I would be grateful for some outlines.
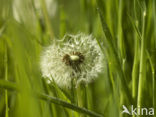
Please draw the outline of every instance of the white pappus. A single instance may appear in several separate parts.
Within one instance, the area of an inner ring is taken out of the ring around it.
[[[43,77],[47,78],[49,82],[53,81],[60,87],[66,87],[70,88],[71,86],[71,81],[74,79],[76,87],[80,82],[88,83],[94,81],[94,80],[102,70],[103,66],[103,61],[104,57],[102,52],[95,38],[91,35],[88,36],[84,34],[80,33],[81,34],[74,35],[70,35],[68,34],[64,36],[62,40],[55,41],[48,47],[44,50],[41,56],[40,66]]]

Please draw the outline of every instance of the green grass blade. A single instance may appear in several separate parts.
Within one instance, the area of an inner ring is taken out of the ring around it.
[[[64,107],[68,108],[77,112],[83,113],[87,115],[89,115],[95,117],[103,117],[103,115],[96,113],[92,111],[85,109],[87,108],[82,108],[77,106],[73,104],[71,104],[58,98],[54,97],[41,93],[35,93],[38,98],[46,101],[52,103],[63,106]],[[14,89],[16,90],[17,85],[11,82],[9,82],[4,80],[0,80],[0,88],[10,89]],[[19,92],[20,94],[20,89]]]
[[[107,45],[107,47],[106,47],[108,52],[111,54],[112,54],[112,55],[108,57],[107,55],[107,60],[112,61],[108,63],[112,63],[114,64],[113,67],[115,67],[115,68],[118,72],[119,76],[121,79],[122,84],[122,88],[125,94],[127,94],[127,97],[132,104],[133,102],[133,101],[131,97],[132,97],[129,90],[128,86],[124,77],[124,75],[121,67],[119,58],[114,46],[113,42],[113,38],[106,23],[105,24],[104,15],[102,13],[101,9],[99,8],[98,7],[98,12],[101,20],[102,28],[103,26],[103,31],[106,37],[104,41],[105,45]]]

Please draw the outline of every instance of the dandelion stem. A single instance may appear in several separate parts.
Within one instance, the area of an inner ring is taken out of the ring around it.
[[[85,105],[85,100],[87,99],[85,99],[86,97],[85,93],[86,95],[85,90],[85,86],[83,84],[79,84],[79,86],[77,88],[77,92],[78,106],[81,107],[85,107],[86,103]],[[80,117],[86,117],[85,114],[81,113],[80,112]]]
[[[74,83],[75,85],[75,80],[73,78],[71,81],[71,92],[72,96],[71,103],[75,104],[76,103],[75,94],[76,96],[75,91],[76,90],[75,87]]]

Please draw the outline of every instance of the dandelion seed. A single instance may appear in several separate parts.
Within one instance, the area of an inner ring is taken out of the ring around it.
[[[88,83],[93,81],[98,75],[102,70],[103,56],[103,55],[96,41],[91,35],[87,36],[83,34],[80,34],[76,35],[65,35],[63,39],[61,41],[57,41],[53,43],[53,44],[46,48],[41,57],[41,69],[43,77],[48,78],[48,80],[53,81],[61,87],[71,87],[71,82],[74,78],[75,80],[77,85],[82,82]]]

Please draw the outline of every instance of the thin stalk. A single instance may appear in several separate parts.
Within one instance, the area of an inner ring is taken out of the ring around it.
[[[122,22],[122,18],[123,4],[124,1],[123,0],[119,0],[118,3],[118,24],[117,28],[118,26],[117,31],[118,37],[117,35],[118,43],[119,55],[121,63],[122,63],[122,67],[121,65],[123,72],[124,76],[125,74],[124,75],[125,71],[125,59],[126,61],[125,57],[126,59],[125,54],[125,50],[123,37]],[[123,105],[124,103],[124,98],[125,100],[124,95],[124,93],[121,89],[120,94],[121,98],[120,99],[120,104],[118,105]],[[124,115],[122,114],[119,116],[121,117]]]
[[[5,79],[7,82],[8,78],[8,60],[7,51],[7,47],[5,47],[5,54],[4,58],[5,66]],[[9,117],[9,113],[8,100],[8,92],[9,91],[5,90],[5,117]]]
[[[156,108],[155,105],[156,107],[155,102],[155,72],[153,70],[152,74],[152,78],[153,82],[152,86],[153,85],[152,89],[153,88],[152,94],[153,92],[153,98],[152,96],[153,100],[153,107]]]
[[[156,94],[155,89],[155,72],[153,70],[152,75],[153,85],[152,83],[153,87],[152,86],[153,90],[152,93],[153,91],[153,98],[152,96],[153,100],[153,106],[155,110],[156,106],[155,101],[156,103],[155,99],[156,95],[155,97]]]
[[[63,106],[64,107],[75,111],[81,113],[83,113],[90,116],[95,117],[104,117],[103,115],[96,113],[85,108],[80,107],[73,104],[71,104],[58,98],[54,97],[41,93],[39,93],[35,92],[37,98],[48,102],[51,103],[52,103]],[[3,88],[9,90],[14,90],[19,92],[20,94],[20,89],[16,88],[18,87],[17,84],[7,81],[3,80],[0,80],[0,88]]]
[[[118,35],[117,39],[118,37],[118,42],[119,54],[120,60],[122,64],[123,75],[124,74],[125,76],[124,72],[125,74],[125,57],[126,59],[125,54],[125,50],[123,37],[122,22],[122,18],[123,4],[124,1],[123,0],[119,0],[118,3],[119,4],[118,7],[118,24],[117,28],[118,26],[117,30],[118,32],[117,31]],[[120,105],[123,105],[124,103],[124,98],[125,100],[124,95],[124,93],[121,89],[120,96],[121,94],[120,101]],[[119,115],[122,117],[123,115],[124,114]]]
[[[75,81],[74,77],[71,81],[71,92],[72,96],[71,103],[75,104],[76,102],[76,98],[75,100],[76,95],[75,90],[76,92],[75,85]]]
[[[152,72],[152,82],[153,82],[152,86],[152,90],[153,98],[152,96],[153,100],[153,106],[155,109],[155,72],[154,65],[151,59],[149,52],[146,50],[147,56],[148,57],[151,68]]]
[[[118,93],[117,85],[115,83],[113,75],[114,77],[113,73],[113,69],[112,71],[110,66],[110,69],[108,73],[109,73],[109,76],[111,81],[113,92],[113,99],[115,104],[113,105],[117,105],[120,106],[122,101],[121,100],[123,99],[119,98],[121,99],[119,103],[117,100],[119,99],[115,98],[119,96]],[[118,115],[115,116],[118,117],[120,117],[118,116],[122,117],[122,114],[118,114]],[[123,97],[123,95],[120,96]],[[120,112],[119,109],[118,112]],[[120,108],[119,106],[118,109]],[[122,91],[121,90],[121,92],[122,92]]]
[[[76,104],[76,98],[75,100],[76,95],[75,97],[76,94],[75,91],[76,91],[75,86],[75,81],[74,77],[71,81],[71,91],[72,97],[71,102],[72,104]],[[76,113],[72,112],[72,116],[74,116],[74,114]]]
[[[87,102],[87,108],[93,110],[93,95],[92,97],[93,93],[92,90],[92,86],[87,85],[86,90],[86,94],[87,98],[86,96]]]
[[[155,43],[155,47],[156,45],[156,13],[155,15],[156,8],[156,4],[155,6],[156,2],[155,0],[153,0],[153,12],[154,24],[155,29],[154,27],[154,29],[155,33],[154,31]]]
[[[125,49],[124,51],[125,47],[124,49],[123,37],[122,26],[122,14],[123,4],[122,6],[123,2],[122,0],[119,0],[118,14],[118,46],[121,59],[121,60],[125,59]]]
[[[48,13],[46,5],[45,0],[40,0],[41,5],[42,7],[43,13],[45,20],[46,25],[48,32],[48,33],[50,36],[52,40],[54,37],[53,31],[51,25],[50,19]]]
[[[145,68],[146,56],[145,57],[146,53],[145,41],[146,41],[144,37],[145,25],[145,21],[146,11],[144,11],[143,14],[143,19],[142,34],[141,47],[141,51],[140,64],[140,68],[139,81],[138,92],[137,107],[141,107],[142,106],[143,98],[143,87],[144,85],[143,84],[146,77],[145,76],[145,72],[146,72]],[[140,116],[139,114],[138,117]]]
[[[85,102],[86,98],[85,100],[86,96],[85,87],[83,84],[79,84],[77,88],[77,96],[78,102],[78,106],[83,108],[84,107],[86,106]],[[80,117],[86,117],[86,115],[82,113],[80,113]]]
[[[135,46],[134,53],[135,53],[134,56],[134,60],[132,72],[132,96],[135,101],[137,98],[137,85],[138,75],[139,61],[138,57],[139,55],[138,50],[139,52],[139,40],[137,36],[137,34],[135,31],[135,36],[134,40],[135,38],[134,44],[135,42]]]
[[[155,0],[153,0],[153,10],[154,24],[154,28],[155,26],[154,31],[155,31],[154,33],[155,43],[155,47],[156,45],[156,13],[155,15],[156,8],[156,4],[155,6],[156,2]],[[156,92],[155,88],[156,90],[156,85],[154,85],[155,83],[155,76],[153,71],[153,100],[154,102],[153,103],[155,110],[156,108],[156,101],[154,99],[156,98]]]
[[[134,34],[134,40],[135,38],[134,42],[135,44],[134,49],[135,47],[134,52],[134,59],[132,73],[132,94],[133,100],[137,100],[137,93],[138,85],[137,87],[138,83],[138,79],[139,65],[139,59],[138,58],[139,54],[138,50],[139,52],[139,40],[137,35],[138,35],[137,31],[135,31]],[[136,26],[135,30],[136,29],[138,29],[138,22],[136,14],[136,0],[134,0],[134,12],[135,22],[133,23],[136,23],[132,26],[135,27]],[[135,115],[132,116],[135,117]]]

